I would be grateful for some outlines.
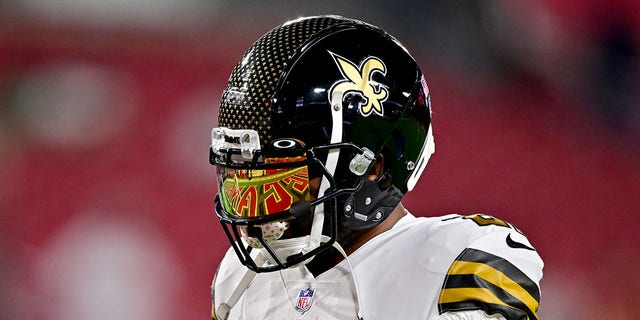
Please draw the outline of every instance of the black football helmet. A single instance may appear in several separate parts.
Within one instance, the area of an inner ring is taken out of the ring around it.
[[[280,25],[257,40],[234,67],[222,96],[217,127],[211,131],[210,161],[217,169],[219,192],[215,198],[215,211],[236,253],[244,265],[257,272],[272,271],[306,263],[321,251],[333,245],[341,228],[356,230],[371,228],[385,219],[399,203],[403,195],[414,187],[434,149],[432,132],[429,90],[424,77],[414,59],[398,41],[381,29],[363,22],[336,16],[318,16],[297,19]],[[368,174],[378,159],[383,159],[384,169],[375,179],[370,179]]]

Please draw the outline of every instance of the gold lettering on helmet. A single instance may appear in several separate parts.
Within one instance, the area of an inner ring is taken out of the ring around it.
[[[370,56],[362,61],[359,66],[352,62],[336,54],[329,52],[332,56],[344,78],[334,83],[329,92],[329,99],[332,105],[338,103],[342,103],[345,96],[350,93],[359,95],[365,100],[357,104],[363,116],[368,116],[373,113],[382,116],[384,111],[382,104],[388,97],[388,91],[385,86],[373,80],[373,75],[377,72],[384,75],[386,74],[386,66],[379,58]]]

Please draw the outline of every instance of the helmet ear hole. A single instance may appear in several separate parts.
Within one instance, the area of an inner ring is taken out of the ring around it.
[[[396,207],[402,197],[402,192],[392,185],[385,186],[384,181],[382,183],[378,180],[388,180],[388,175],[384,174],[376,179],[366,179],[360,189],[347,197],[344,202],[342,210],[342,225],[353,230],[360,230],[372,228],[387,218]]]

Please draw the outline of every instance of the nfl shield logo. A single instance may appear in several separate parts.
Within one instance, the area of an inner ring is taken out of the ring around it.
[[[295,308],[298,312],[303,313],[309,310],[312,304],[315,291],[315,289],[308,288],[306,289],[302,289],[299,293],[296,301],[296,305]]]

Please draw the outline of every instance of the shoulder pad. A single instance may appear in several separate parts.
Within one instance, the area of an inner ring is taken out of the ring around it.
[[[466,248],[460,254],[451,265],[447,273],[439,298],[438,304],[440,313],[470,310],[482,310],[488,314],[501,314],[508,319],[537,320],[537,314],[540,298],[539,282],[542,276],[542,260],[523,234],[509,223],[487,216],[474,215],[460,218],[471,220],[481,226],[490,226],[492,230],[474,241]],[[494,228],[500,226],[505,228]]]

